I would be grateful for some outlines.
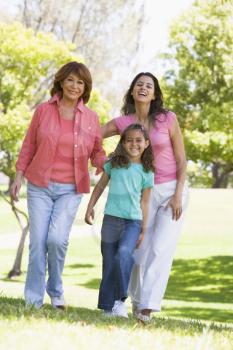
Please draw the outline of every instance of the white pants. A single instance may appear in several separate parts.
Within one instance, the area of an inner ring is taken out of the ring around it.
[[[139,310],[146,309],[150,309],[154,311],[160,311],[161,307],[161,303],[164,296],[171,268],[177,242],[180,235],[184,217],[184,212],[187,206],[188,200],[188,186],[185,184],[182,197],[182,208],[183,212],[180,218],[176,221],[172,219],[172,208],[165,209],[168,202],[174,194],[176,186],[176,180],[165,183],[156,185],[152,191],[150,199],[148,221],[145,237],[139,248],[134,251],[135,264],[131,276],[129,291],[132,301],[136,305]]]

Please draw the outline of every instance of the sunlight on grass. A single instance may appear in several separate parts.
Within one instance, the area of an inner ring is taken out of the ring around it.
[[[0,228],[0,237],[2,241],[0,249],[0,349],[28,350],[33,343],[33,349],[95,349],[142,350],[146,349],[183,350],[233,350],[233,257],[232,253],[233,241],[233,217],[230,212],[233,195],[233,190],[192,190],[190,203],[183,234],[179,242],[161,313],[155,314],[151,325],[145,326],[137,323],[130,314],[129,320],[103,318],[100,311],[96,309],[101,272],[101,258],[99,244],[99,223],[92,229],[83,225],[83,217],[88,196],[86,196],[78,215],[72,232],[63,276],[66,301],[69,306],[65,313],[52,309],[49,297],[45,295],[45,305],[41,310],[25,309],[23,299],[24,284],[26,273],[28,253],[28,240],[27,239],[22,265],[22,275],[10,280],[6,277],[13,264],[19,236],[18,229],[8,208],[0,200],[0,210],[4,213]],[[101,211],[104,206],[103,201],[98,213],[100,222]],[[128,309],[131,313],[131,301],[127,300]],[[25,207],[25,198],[20,205]]]

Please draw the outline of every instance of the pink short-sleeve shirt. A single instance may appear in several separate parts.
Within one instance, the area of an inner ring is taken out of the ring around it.
[[[161,114],[157,115],[155,125],[150,131],[149,135],[153,150],[155,161],[155,184],[159,184],[171,181],[177,179],[177,171],[176,162],[171,139],[170,134],[171,127],[176,117],[176,116],[173,112],[169,111],[165,114]],[[122,116],[114,119],[117,128],[120,134],[121,134],[126,127],[136,122],[134,115],[129,115],[127,116]]]

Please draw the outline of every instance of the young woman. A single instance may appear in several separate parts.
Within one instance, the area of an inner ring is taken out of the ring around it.
[[[37,107],[30,126],[23,143],[16,165],[17,172],[15,180],[11,188],[11,194],[14,200],[18,200],[18,196],[23,176],[28,180],[27,189],[27,194],[30,228],[29,262],[25,287],[25,295],[26,305],[33,305],[37,308],[42,307],[45,289],[50,297],[53,308],[65,308],[61,275],[62,275],[70,230],[83,194],[90,191],[90,181],[88,171],[88,162],[90,158],[94,166],[101,168],[106,159],[101,143],[100,125],[96,113],[85,106],[89,99],[92,87],[92,79],[89,71],[84,64],[76,62],[69,62],[60,68],[56,74],[51,92],[52,98],[47,102],[41,104]],[[48,265],[48,280],[46,284],[46,265]]]
[[[126,127],[133,123],[141,123],[148,131],[153,150],[155,161],[155,184],[150,198],[148,222],[144,241],[135,253],[136,264],[133,269],[129,289],[133,304],[133,309],[137,317],[144,322],[150,321],[151,311],[159,311],[166,288],[171,268],[176,245],[183,223],[184,213],[187,203],[188,192],[185,180],[186,172],[186,159],[182,135],[176,115],[171,111],[164,109],[162,93],[157,79],[153,74],[141,72],[134,78],[125,96],[122,111],[123,116],[113,119],[102,128],[102,137],[107,137],[122,133]]]
[[[103,271],[102,280],[100,286],[98,308],[103,309],[106,315],[128,317],[127,310],[124,303],[128,294],[128,286],[134,261],[132,254],[136,246],[139,246],[143,239],[146,226],[149,196],[153,185],[153,154],[148,135],[144,127],[139,124],[133,124],[124,130],[115,151],[112,155],[110,160],[104,166],[104,172],[99,182],[94,189],[87,208],[85,220],[90,225],[94,216],[94,206],[110,180],[109,192],[107,200],[101,233],[101,249],[103,260]]]

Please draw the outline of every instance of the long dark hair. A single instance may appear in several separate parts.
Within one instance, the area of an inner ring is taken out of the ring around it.
[[[111,155],[110,153],[110,159],[111,165],[113,168],[122,167],[128,167],[130,163],[130,160],[127,154],[123,145],[126,139],[127,135],[128,132],[132,130],[139,130],[142,134],[146,141],[150,141],[148,133],[144,127],[140,124],[131,124],[124,130],[119,141],[117,146],[115,150]],[[155,172],[154,163],[154,158],[151,143],[149,143],[148,147],[145,149],[141,157],[141,163],[143,167],[146,172],[151,171]]]
[[[92,88],[92,78],[90,72],[86,66],[82,63],[77,62],[75,61],[71,61],[73,62],[69,62],[61,67],[55,75],[52,88],[50,92],[51,96],[58,92],[62,94],[62,90],[61,83],[62,82],[72,73],[76,75],[82,80],[84,81],[85,86],[83,95],[80,97],[83,99],[84,103],[87,103],[90,97],[90,95]]]
[[[132,94],[133,89],[138,79],[143,76],[147,76],[151,78],[153,81],[154,85],[155,99],[151,101],[150,105],[149,116],[148,114],[149,122],[153,125],[154,123],[157,115],[162,113],[162,114],[166,115],[167,111],[168,110],[163,107],[163,96],[158,80],[152,73],[148,72],[142,72],[138,74],[137,74],[131,83],[131,84],[124,97],[123,101],[123,105],[121,109],[121,113],[124,115],[128,115],[133,114],[136,112],[135,106],[135,102],[133,97]]]

